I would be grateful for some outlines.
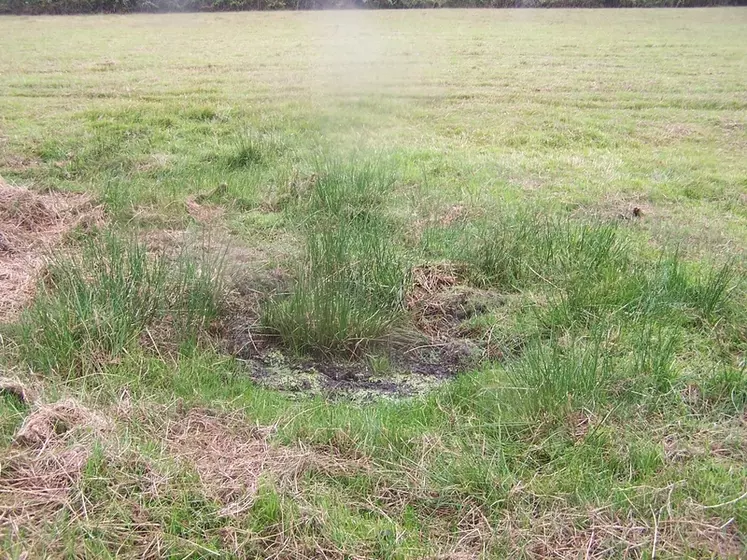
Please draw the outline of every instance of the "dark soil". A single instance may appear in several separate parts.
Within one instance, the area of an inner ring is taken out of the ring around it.
[[[418,280],[406,302],[412,320],[410,327],[393,332],[387,339],[371,345],[363,358],[353,360],[295,356],[284,348],[281,341],[261,328],[259,318],[262,303],[282,290],[287,279],[270,270],[260,278],[238,282],[232,294],[226,319],[218,330],[227,350],[246,364],[248,374],[261,385],[293,394],[364,400],[380,397],[408,397],[429,391],[460,373],[468,371],[490,356],[478,336],[470,337],[470,330],[463,328],[464,322],[475,316],[487,313],[503,304],[501,298],[493,293],[460,285],[455,275],[445,274],[443,267],[418,268]]]
[[[459,373],[467,370],[477,362],[465,349],[470,346],[466,343],[443,345],[408,354],[398,353],[382,347],[379,354],[374,354],[369,358],[354,361],[300,358],[285,352],[280,345],[259,354],[249,353],[242,358],[248,366],[249,375],[262,385],[288,392],[322,395],[328,398],[344,397],[359,400],[368,400],[376,396],[406,397],[425,392],[441,384]],[[376,359],[383,359],[387,365],[386,371],[379,371],[373,365]]]

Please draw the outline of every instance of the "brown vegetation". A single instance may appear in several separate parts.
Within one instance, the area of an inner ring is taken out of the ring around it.
[[[55,192],[40,194],[24,188],[9,185],[0,178],[0,292],[3,296],[0,302],[0,323],[11,320],[33,295],[35,285],[49,252],[63,241],[66,233],[79,226],[87,227],[101,220],[102,210],[93,205],[90,197],[85,195]]]

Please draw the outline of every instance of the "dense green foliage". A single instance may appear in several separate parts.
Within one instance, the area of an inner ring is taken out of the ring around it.
[[[228,11],[249,10],[295,10],[352,8],[389,9],[432,8],[542,8],[565,7],[595,8],[614,7],[686,7],[709,6],[744,5],[746,0],[0,0],[0,13],[17,14],[54,14],[155,12]]]

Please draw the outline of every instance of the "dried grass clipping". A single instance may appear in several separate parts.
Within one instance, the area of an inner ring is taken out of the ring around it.
[[[90,225],[102,220],[102,210],[92,206],[90,197],[81,194],[55,193],[38,194],[23,188],[9,185],[0,178],[0,323],[12,320],[21,308],[33,297],[34,287],[45,262],[45,255],[62,242],[66,233],[80,224]]]
[[[12,395],[19,399],[23,404],[30,404],[35,401],[37,396],[36,391],[16,378],[12,378],[0,377],[0,394],[7,394]]]
[[[412,273],[412,287],[408,294],[406,302],[407,307],[414,315],[415,323],[421,331],[432,337],[439,338],[446,333],[449,327],[449,317],[453,311],[452,290],[459,286],[463,272],[459,266],[451,263],[436,263],[413,267]]]
[[[193,464],[199,475],[203,486],[208,494],[221,501],[225,506],[221,511],[221,515],[233,515],[245,510],[251,505],[257,486],[260,475],[263,471],[269,454],[269,449],[266,438],[267,432],[228,418],[220,418],[204,410],[196,409],[190,411],[184,419],[170,429],[167,437],[170,451],[179,457],[187,459]]]
[[[108,431],[111,427],[110,422],[104,417],[87,409],[73,400],[64,400],[55,403],[38,406],[26,419],[16,434],[15,441],[20,444],[28,446],[46,446],[52,443],[58,443],[65,440],[72,434],[77,433],[82,430],[98,434]]]
[[[72,400],[65,400],[56,403],[39,405],[32,411],[16,434],[13,444],[8,448],[0,451],[0,532],[8,531],[15,538],[19,527],[28,528],[50,521],[55,514],[66,509],[73,515],[76,510],[71,495],[80,478],[89,457],[95,436],[108,429],[109,421]],[[16,383],[5,385],[26,394]]]

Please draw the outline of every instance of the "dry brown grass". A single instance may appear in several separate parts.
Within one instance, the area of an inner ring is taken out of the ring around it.
[[[741,558],[744,550],[742,539],[731,522],[726,524],[695,513],[686,517],[668,515],[666,502],[660,509],[651,509],[648,516],[630,514],[624,517],[614,513],[607,507],[586,511],[578,511],[571,508],[559,508],[528,516],[526,512],[515,515],[508,515],[502,524],[496,528],[509,547],[525,549],[528,559],[580,559],[666,557],[671,558],[682,558],[691,557],[696,549],[702,554],[711,554],[719,558]],[[660,490],[664,496],[671,493],[668,487]]]
[[[28,529],[44,521],[51,520],[56,513],[64,509],[71,509],[71,490],[77,483],[91,450],[82,444],[69,447],[50,446],[38,452],[25,447],[17,447],[3,453],[2,468],[0,472],[0,528],[12,535],[18,534],[21,528]]]
[[[58,193],[37,194],[26,189],[9,185],[0,178],[0,322],[9,322],[33,297],[36,282],[45,265],[46,255],[63,241],[66,233],[83,223],[88,225],[102,220],[102,210],[94,206],[90,197],[86,195]]]
[[[170,454],[181,460],[186,460],[193,465],[200,477],[204,492],[224,505],[220,514],[230,516],[240,514],[251,506],[261,477],[265,475],[286,487],[297,489],[298,479],[304,472],[313,469],[330,474],[349,474],[370,468],[364,460],[341,457],[331,453],[299,446],[291,447],[272,445],[268,441],[274,427],[249,425],[243,416],[218,414],[204,409],[192,409],[165,427],[165,433],[160,434]]]
[[[204,410],[190,410],[185,418],[169,427],[166,436],[167,445],[170,452],[179,458],[188,460],[193,464],[200,477],[202,485],[207,494],[219,500],[225,507],[220,511],[224,515],[236,515],[250,507],[257,488],[260,475],[264,472],[270,455],[270,449],[267,442],[268,430],[250,426],[230,418],[220,418]]]
[[[466,274],[461,266],[450,263],[438,263],[414,267],[413,272],[413,286],[408,294],[406,304],[416,327],[436,344],[466,344],[474,346],[474,334],[478,338],[482,338],[482,333],[476,333],[464,328],[465,321],[474,316],[482,314],[503,303],[502,297],[496,293],[471,287],[463,283]],[[479,352],[491,357],[498,357],[488,339],[481,343],[484,348]]]
[[[414,316],[414,320],[419,329],[431,336],[438,336],[444,328],[443,322],[448,312],[444,296],[451,289],[458,285],[461,277],[459,267],[450,263],[435,263],[426,265],[416,266],[412,268],[412,286],[407,295],[406,306]]]
[[[75,502],[74,490],[80,479],[83,469],[89,458],[95,440],[111,428],[111,424],[102,416],[72,400],[64,400],[50,404],[37,404],[15,435],[13,445],[0,453],[0,531],[16,540],[52,521],[59,512],[67,511],[73,519],[81,513]],[[28,391],[24,388],[22,394],[28,395]]]
[[[29,384],[23,382],[16,377],[0,377],[0,395],[5,394],[13,395],[14,396],[23,403],[29,405],[36,401],[38,397],[38,392],[37,388],[33,387]]]
[[[216,221],[222,219],[225,213],[224,207],[199,201],[199,197],[194,196],[186,197],[185,204],[188,214],[197,222],[204,225],[216,224]]]
[[[488,519],[479,505],[434,493],[427,481],[427,472],[414,467],[411,471],[391,470],[351,451],[352,442],[318,448],[276,445],[269,441],[274,428],[249,424],[244,415],[133,402],[126,398],[115,413],[116,421],[146,426],[147,439],[163,444],[164,460],[193,469],[199,475],[200,487],[191,489],[222,505],[219,515],[230,520],[219,528],[223,550],[243,559],[259,549],[267,559],[371,558],[376,554],[370,549],[348,550],[324,534],[330,515],[309,497],[314,488],[305,475],[311,471],[328,480],[364,474],[375,482],[371,492],[344,505],[355,511],[370,511],[376,515],[397,517],[408,507],[415,507],[431,519],[428,537],[432,551],[427,558],[452,559],[480,558],[504,546],[524,551],[525,557],[533,559],[639,558],[652,556],[685,557],[694,550],[709,551],[721,558],[740,558],[745,544],[731,522],[716,519],[710,510],[694,504],[672,508],[672,487],[629,489],[650,494],[651,511],[613,510],[611,505],[582,511],[557,498],[549,507],[532,507],[528,504],[547,503],[548,497],[534,495],[520,484],[508,495],[509,507],[500,519]],[[136,487],[154,497],[173,491],[172,482],[143,458],[135,459],[124,452],[109,419],[73,401],[65,400],[50,404],[37,404],[16,436],[14,445],[0,457],[0,527],[16,541],[65,510],[74,524],[106,505],[85,502],[77,490],[94,441],[105,440],[110,473],[116,472],[113,486]],[[173,543],[149,512],[122,495],[132,517],[128,520],[108,519],[103,527],[109,534],[128,541],[129,551],[153,559],[174,550]],[[263,480],[295,505],[295,514],[281,525],[266,527],[258,533],[246,523]],[[436,440],[426,444],[436,452],[443,446]]]
[[[47,447],[51,444],[63,443],[80,431],[86,431],[93,434],[102,435],[111,430],[112,426],[110,421],[102,415],[92,411],[72,399],[68,399],[49,404],[38,404],[27,417],[15,436],[15,441],[29,447]]]

